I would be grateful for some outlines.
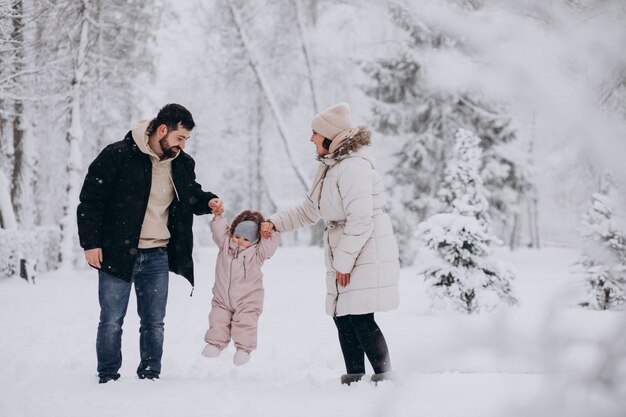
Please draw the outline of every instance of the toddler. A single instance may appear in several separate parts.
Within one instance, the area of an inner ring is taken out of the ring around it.
[[[214,286],[212,291],[213,295],[209,317],[209,327],[204,338],[206,345],[202,353],[206,357],[217,357],[228,344],[232,336],[236,348],[233,358],[234,365],[241,366],[249,361],[251,351],[256,349],[258,320],[262,312],[264,295],[261,267],[276,251],[279,243],[279,233],[275,232],[271,235],[260,239],[259,232],[260,226],[264,219],[261,213],[255,211],[247,210],[237,215],[229,227],[227,219],[218,212],[210,223],[213,239],[219,248],[216,265]]]

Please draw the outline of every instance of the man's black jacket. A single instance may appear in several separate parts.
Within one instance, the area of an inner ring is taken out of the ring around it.
[[[90,165],[80,195],[80,203],[77,210],[77,218],[80,243],[83,249],[102,248],[103,256],[101,270],[130,282],[145,213],[150,193],[152,177],[152,165],[149,156],[140,151],[129,132],[123,140],[107,146]],[[195,164],[194,159],[182,151],[172,162],[172,176],[178,197],[175,196],[169,210],[168,227],[171,235],[168,245],[169,268],[172,272],[182,275],[194,286],[194,277],[192,256],[193,242],[192,226],[193,222],[193,214],[207,214],[212,212],[208,205],[209,200],[218,197],[212,193],[202,191],[201,185],[195,181]]]

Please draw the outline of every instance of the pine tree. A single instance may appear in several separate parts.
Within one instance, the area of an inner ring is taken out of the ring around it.
[[[490,219],[488,212],[487,192],[484,187],[480,175],[480,167],[482,159],[482,152],[480,148],[480,139],[470,131],[459,129],[456,135],[453,159],[450,164],[438,195],[447,209],[446,211],[464,216],[476,218],[483,229],[487,232],[489,231]]]
[[[518,133],[510,126],[511,120],[499,106],[467,91],[441,91],[427,82],[428,56],[424,51],[435,53],[448,50],[467,51],[462,42],[423,23],[404,6],[393,4],[390,8],[392,22],[407,35],[406,49],[394,57],[378,59],[363,63],[362,68],[372,81],[363,89],[367,95],[373,98],[373,127],[384,134],[402,140],[403,144],[395,155],[397,162],[389,173],[393,180],[393,187],[388,190],[390,195],[402,204],[396,210],[411,216],[416,223],[439,211],[437,192],[443,179],[444,170],[451,156],[454,134],[458,128],[465,128],[476,132],[483,138],[481,145],[485,158],[480,170],[484,184],[493,191],[489,194],[491,215],[502,224],[502,231],[510,229],[519,194],[529,191],[532,187],[529,178],[515,160],[507,158],[507,153],[497,151],[500,145],[516,143]],[[395,228],[401,236],[411,232],[395,224]],[[402,246],[401,253],[408,247]]]
[[[582,235],[585,240],[583,255],[580,263],[584,269],[585,281],[588,292],[588,300],[581,305],[600,310],[615,309],[626,302],[626,230],[615,214],[612,207],[619,201],[614,181],[609,173],[603,179],[599,192],[592,195],[590,206],[582,221]]]
[[[438,194],[445,212],[431,217],[419,226],[418,232],[428,248],[436,252],[439,256],[438,263],[426,269],[424,273],[426,282],[430,285],[430,294],[435,303],[440,300],[451,304],[455,310],[470,313],[493,310],[502,300],[512,305],[517,302],[512,293],[511,282],[514,277],[513,272],[505,265],[490,258],[491,252],[490,245],[498,240],[489,233],[490,223],[487,200],[479,171],[481,160],[480,139],[470,131],[459,129],[456,135],[456,141],[452,159],[446,172],[444,184]]]

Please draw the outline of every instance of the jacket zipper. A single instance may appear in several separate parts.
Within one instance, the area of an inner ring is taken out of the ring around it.
[[[335,298],[333,316],[336,317],[337,315],[337,308],[339,293],[339,288],[337,280],[335,275],[336,296]],[[326,226],[327,242],[329,253],[329,255],[331,259],[331,266],[332,264],[333,259],[334,260],[330,243],[330,231],[328,226]]]
[[[244,276],[243,278],[245,281],[247,273],[246,266],[246,258],[244,254],[243,259]]]
[[[234,311],[234,310],[232,306],[231,295],[230,295],[232,280],[232,267],[233,263],[238,256],[239,252],[238,246],[235,250],[235,256],[231,259],[229,271],[229,280],[228,291],[227,291],[229,306],[230,304],[230,309]]]

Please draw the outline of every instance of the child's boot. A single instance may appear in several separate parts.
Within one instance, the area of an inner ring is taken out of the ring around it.
[[[217,346],[207,343],[202,352],[203,357],[212,358],[217,357],[220,355],[221,351]]]
[[[240,366],[246,364],[250,359],[250,354],[247,352],[241,349],[237,349],[233,357],[233,363],[238,366]]]

